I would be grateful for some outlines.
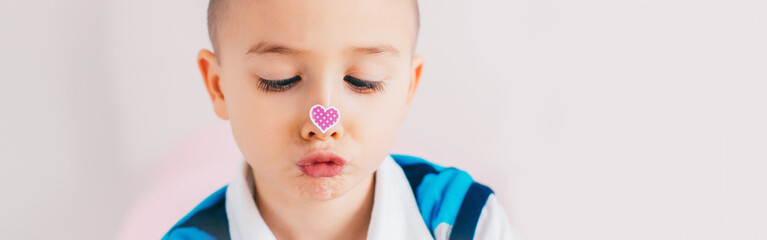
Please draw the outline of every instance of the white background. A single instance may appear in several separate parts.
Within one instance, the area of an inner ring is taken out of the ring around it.
[[[526,239],[767,239],[767,65],[767,0],[580,0],[444,1],[425,0],[421,2],[421,30],[417,52],[426,56],[423,79],[407,122],[402,126],[394,152],[418,155],[441,164],[457,166],[493,188],[505,206],[516,230]],[[3,239],[113,239],[137,199],[155,184],[162,156],[184,139],[221,122],[214,115],[195,62],[198,49],[209,48],[205,24],[206,1],[95,1],[3,1],[0,5],[0,117],[0,230]],[[447,118],[459,109],[468,117]]]

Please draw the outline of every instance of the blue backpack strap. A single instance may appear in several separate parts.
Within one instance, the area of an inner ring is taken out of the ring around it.
[[[212,194],[204,200],[170,229],[162,239],[164,240],[187,239],[202,239],[211,240],[230,239],[228,221],[225,206],[225,195],[227,187],[226,185]]]
[[[473,239],[477,224],[482,210],[489,197],[493,192],[490,188],[484,185],[474,182],[469,189],[462,203],[454,225],[450,235],[450,239]]]
[[[489,196],[493,192],[489,187],[473,181],[470,175],[464,171],[451,167],[443,167],[429,162],[420,158],[404,155],[392,155],[393,159],[402,167],[414,193],[420,213],[433,237],[435,231],[440,224],[445,223],[451,226],[450,239],[472,239],[482,210]]]

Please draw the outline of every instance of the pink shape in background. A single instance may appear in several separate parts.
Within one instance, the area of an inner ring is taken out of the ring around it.
[[[218,124],[196,133],[173,148],[167,156],[161,159],[160,167],[157,173],[157,179],[152,187],[135,201],[117,235],[117,239],[159,239],[178,221],[206,197],[229,182],[242,156],[234,141],[228,122],[224,124]]]

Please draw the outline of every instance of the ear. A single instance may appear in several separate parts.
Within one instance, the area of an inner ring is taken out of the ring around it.
[[[212,101],[215,113],[222,119],[227,120],[229,119],[228,113],[226,107],[224,96],[220,86],[220,67],[217,62],[216,56],[211,52],[205,49],[203,49],[198,52],[197,60],[207,91]]]
[[[420,82],[422,69],[424,62],[423,56],[419,55],[415,55],[411,62],[411,72],[410,77],[409,86],[406,99],[406,106],[400,122],[404,121],[407,116],[408,111],[413,98],[418,87]]]

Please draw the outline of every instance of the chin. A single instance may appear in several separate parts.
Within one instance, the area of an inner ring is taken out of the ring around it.
[[[315,201],[323,201],[335,199],[345,193],[346,188],[348,185],[348,179],[342,175],[338,175],[333,177],[328,177],[314,178],[303,175],[301,175],[297,187],[298,196],[303,199]]]

